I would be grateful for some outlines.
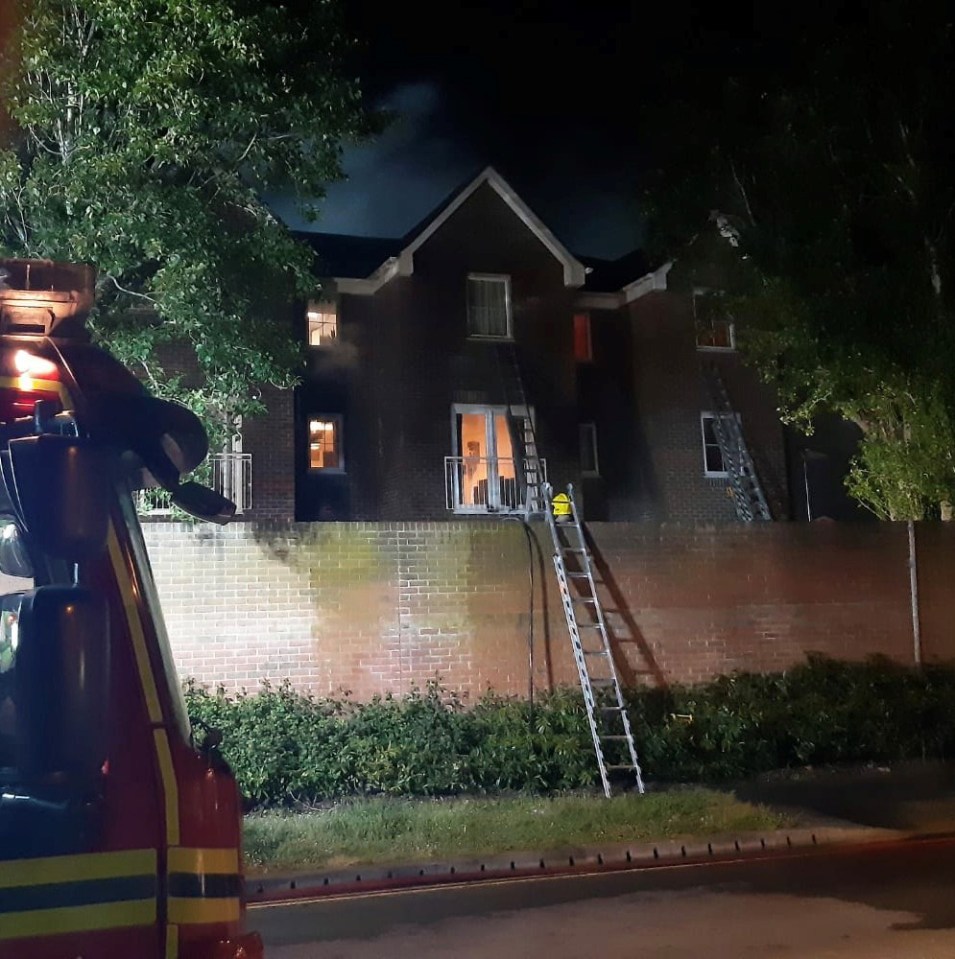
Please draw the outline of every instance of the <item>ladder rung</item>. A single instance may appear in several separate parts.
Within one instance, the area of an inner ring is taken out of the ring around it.
[[[597,603],[597,598],[592,596],[588,597],[582,596],[571,596],[571,602],[592,603]]]
[[[602,624],[596,623],[576,623],[578,629],[584,628],[589,629],[600,629]]]
[[[596,650],[587,650],[581,649],[583,655],[590,656],[595,656],[599,655],[604,656],[608,654],[608,652],[606,649]]]
[[[598,738],[605,741],[629,741],[630,737],[624,734],[615,734],[613,735],[598,735]]]
[[[591,678],[590,680],[591,686],[596,686],[602,688],[610,688],[615,685],[615,681],[610,678]]]
[[[631,770],[636,771],[637,767],[632,764],[607,764],[604,768],[608,771]]]
[[[579,579],[580,578],[588,578],[589,574],[585,572],[566,571],[566,576],[569,578]]]
[[[621,712],[626,708],[618,705],[602,705],[596,707],[599,711],[606,712]]]

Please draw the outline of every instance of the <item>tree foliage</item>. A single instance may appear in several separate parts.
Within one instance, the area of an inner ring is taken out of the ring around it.
[[[97,309],[91,321],[95,336],[124,362],[141,372],[157,392],[184,399],[214,427],[259,409],[258,388],[263,383],[290,386],[300,363],[289,326],[275,323],[285,303],[314,292],[310,253],[295,242],[260,197],[268,189],[290,189],[309,202],[322,197],[324,184],[341,177],[341,143],[367,133],[372,122],[362,111],[356,83],[344,74],[349,45],[335,0],[316,0],[301,17],[271,0],[22,0],[3,62],[7,123],[0,152],[0,243],[5,254],[92,262],[99,270]],[[198,361],[202,382],[173,375],[162,367],[163,346],[173,342],[190,344]]]
[[[766,379],[776,386],[784,419],[810,432],[815,415],[831,410],[856,423],[864,436],[846,484],[853,495],[882,518],[905,519],[944,514],[955,499],[955,298],[955,120],[948,97],[955,81],[952,23],[946,4],[932,0],[916,5],[882,0],[862,5],[836,4],[827,24],[821,21],[786,46],[752,52],[743,69],[721,87],[718,101],[696,101],[697,116],[680,115],[692,128],[693,144],[678,140],[681,156],[654,182],[654,234],[672,255],[679,247],[687,282],[725,290],[719,305],[731,312],[741,328],[741,343]]]

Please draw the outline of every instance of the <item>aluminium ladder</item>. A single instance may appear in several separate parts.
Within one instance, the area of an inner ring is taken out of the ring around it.
[[[507,411],[507,417],[512,443],[512,455],[515,466],[515,474],[522,477],[525,517],[539,515],[545,508],[543,490],[546,478],[540,456],[536,433],[530,407],[528,403],[516,347],[513,342],[501,342],[497,348],[497,357]]]
[[[543,490],[547,517],[554,548],[553,560],[596,755],[605,797],[611,797],[610,773],[627,772],[634,775],[638,792],[643,795],[644,785],[630,723],[614,663],[604,614],[597,592],[594,568],[573,496],[573,485],[568,485],[566,494],[570,504],[570,522],[558,524],[552,511],[553,489],[549,483],[544,483]],[[604,748],[613,744],[623,754],[618,762],[609,762]],[[576,568],[568,568],[568,558],[574,559]],[[580,585],[580,590],[571,588],[571,580]]]
[[[750,453],[745,441],[739,419],[731,404],[723,379],[715,365],[706,365],[703,371],[714,408],[713,429],[730,482],[737,515],[741,522],[772,521],[772,514]]]

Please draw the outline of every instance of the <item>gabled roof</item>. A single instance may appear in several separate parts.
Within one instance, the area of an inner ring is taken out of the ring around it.
[[[396,275],[408,276],[414,273],[414,254],[485,183],[493,189],[535,236],[562,265],[565,286],[574,288],[583,287],[585,280],[585,267],[554,235],[495,170],[489,166],[454,192],[401,240],[391,240],[367,237],[348,237],[325,234],[300,234],[314,249],[321,263],[336,280],[340,293],[373,294]]]
[[[351,278],[366,278],[388,259],[397,256],[404,246],[404,240],[397,238],[386,238],[317,233],[296,233],[297,237],[309,245],[318,258],[319,266],[323,275]]]
[[[579,257],[587,269],[586,282],[583,288],[585,292],[607,293],[620,291],[623,287],[650,272],[649,261],[644,251],[637,249],[615,260],[608,260],[589,257]]]

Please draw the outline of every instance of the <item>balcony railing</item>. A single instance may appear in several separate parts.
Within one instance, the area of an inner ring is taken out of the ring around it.
[[[529,461],[500,458],[464,457],[445,457],[446,507],[455,512],[485,513],[518,511],[524,509],[524,490],[530,466]],[[542,460],[540,464],[542,481],[546,481],[546,461]]]
[[[252,509],[252,457],[250,453],[223,453],[214,455],[209,458],[212,472],[211,481],[212,488],[236,504],[236,515]]]
[[[199,479],[209,483],[214,490],[235,503],[237,515],[252,509],[252,456],[248,453],[223,453],[210,456],[203,469],[208,469],[207,477],[199,475]],[[154,489],[140,490],[136,495],[137,511],[142,515],[171,515],[173,510],[169,495],[164,490]]]

